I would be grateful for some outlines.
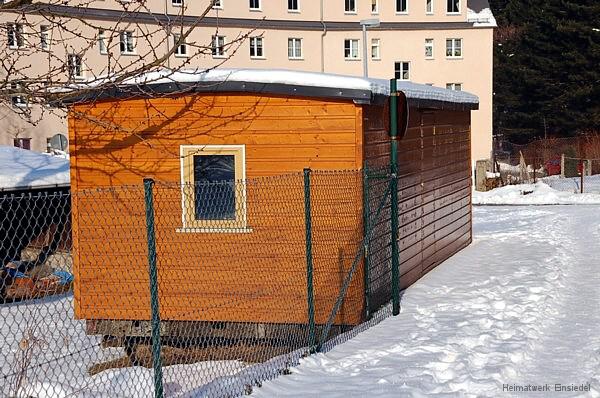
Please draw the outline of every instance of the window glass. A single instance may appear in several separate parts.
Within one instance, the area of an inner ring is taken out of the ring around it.
[[[234,220],[236,215],[235,174],[235,155],[196,155],[193,160],[194,192],[194,198],[195,220]]]

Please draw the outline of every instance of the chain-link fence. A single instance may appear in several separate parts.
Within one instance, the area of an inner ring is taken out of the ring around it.
[[[501,148],[496,149],[492,169],[504,185],[543,182],[557,190],[578,193],[600,193],[600,135],[588,135],[587,136],[538,140],[525,145],[520,145],[504,142]]]
[[[228,183],[200,183],[193,185],[147,181],[143,184],[47,194],[0,195],[2,282],[0,362],[0,395],[10,397],[58,397],[235,396],[250,392],[265,380],[284,374],[304,356],[329,349],[388,315],[391,296],[390,175],[387,171],[306,172]]]

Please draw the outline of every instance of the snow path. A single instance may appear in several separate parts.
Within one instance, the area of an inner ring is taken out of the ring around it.
[[[401,316],[390,318],[327,353],[307,358],[287,376],[283,376],[255,390],[255,396],[325,396],[329,397],[382,396],[445,396],[486,397],[511,396],[503,390],[503,384],[576,384],[591,383],[592,391],[585,393],[512,393],[518,396],[600,397],[600,335],[597,331],[600,320],[600,276],[597,258],[600,253],[600,206],[540,206],[534,207],[512,207],[476,208],[474,220],[474,244],[443,264],[404,293]]]

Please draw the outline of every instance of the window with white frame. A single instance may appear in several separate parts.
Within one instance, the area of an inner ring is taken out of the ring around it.
[[[377,14],[379,11],[379,0],[371,0],[371,13],[373,14]]]
[[[357,39],[345,39],[344,42],[344,56],[346,60],[356,60],[360,58],[359,55],[360,50],[359,49],[359,40]]]
[[[226,56],[225,43],[226,38],[225,36],[217,35],[213,35],[212,38],[212,53],[213,57],[217,58]]]
[[[215,9],[222,9],[223,7],[223,0],[212,0],[212,8]]]
[[[372,39],[371,40],[371,58],[374,60],[380,60],[381,58],[381,46],[380,39],[378,38],[374,38]]]
[[[460,13],[460,0],[447,0],[447,13],[452,14],[456,14]]]
[[[356,4],[356,0],[345,0],[345,10],[344,8],[345,13],[356,13],[357,11]]]
[[[462,91],[462,83],[447,83],[446,85],[446,89],[457,91]]]
[[[50,27],[47,25],[40,25],[40,48],[43,50],[49,50],[50,48]]]
[[[174,53],[176,57],[188,57],[188,53],[187,44],[184,38],[182,41],[181,36],[182,38],[181,34],[173,34],[173,40],[175,49]]]
[[[400,62],[395,62],[395,78],[399,80],[410,80],[410,62],[406,61],[398,61]]]
[[[98,37],[97,35],[99,53],[105,56],[108,52],[107,41],[105,30],[101,29],[98,32]]]
[[[175,7],[179,7],[183,6],[183,0],[171,0],[173,6]]]
[[[261,8],[260,0],[249,0],[249,6],[250,10],[260,10]]]
[[[250,37],[250,42],[249,40],[250,48],[250,57],[253,58],[262,58],[264,57],[263,46],[263,38],[261,37]]]
[[[446,56],[449,58],[458,58],[462,57],[462,39],[456,38],[446,39]]]
[[[407,13],[408,11],[408,0],[396,0],[396,13]]]
[[[428,39],[425,39],[425,58],[428,59],[433,59],[434,57],[434,39],[430,38],[426,38]]]
[[[434,13],[433,6],[433,1],[435,0],[426,0],[426,14],[432,14]]]
[[[13,106],[18,107],[27,107],[27,100],[25,96],[23,95],[22,84],[17,82],[11,82],[10,84],[11,98],[11,102]]]
[[[288,58],[291,59],[302,59],[302,39],[300,38],[288,38]]]
[[[77,54],[69,54],[67,57],[67,68],[70,79],[84,79],[84,70],[83,61],[81,55]]]
[[[7,41],[8,47],[12,49],[16,49],[21,48],[25,46],[25,42],[23,30],[23,24],[11,24],[13,23],[7,25]]]
[[[134,54],[135,52],[135,43],[134,32],[132,31],[122,31],[120,35],[120,50],[122,54]]]
[[[198,229],[198,232],[210,232],[216,230],[240,229],[246,227],[246,210],[244,181],[245,177],[245,147],[241,145],[183,145],[181,149],[183,211],[182,218],[184,229]]]
[[[288,0],[288,11],[293,12],[298,12],[299,10],[299,0]]]

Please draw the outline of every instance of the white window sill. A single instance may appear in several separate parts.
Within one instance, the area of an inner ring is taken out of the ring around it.
[[[250,8],[249,11],[252,12],[262,12],[262,9],[260,9]]]
[[[379,57],[377,58],[371,58],[372,61],[381,61],[381,58]]]
[[[288,59],[292,61],[302,61],[305,59],[303,58],[293,58],[289,57]]]
[[[182,58],[184,59],[189,58],[189,55],[185,54],[175,54],[175,56],[174,54],[175,58]]]
[[[344,58],[346,62],[347,61],[361,61],[361,58]]]
[[[266,57],[264,56],[250,56],[250,59],[255,60],[266,60]]]
[[[449,60],[462,60],[463,58],[462,56],[458,57],[448,57],[447,55],[446,59]]]
[[[432,16],[435,14],[432,12],[426,12],[426,15],[428,16]]]
[[[357,15],[357,12],[355,11],[345,11],[344,14],[347,15]]]
[[[102,55],[108,55],[108,52],[106,51],[99,51],[99,54]]]
[[[135,56],[138,54],[135,52],[121,52],[121,55],[126,56]]]
[[[177,228],[176,231],[178,233],[222,233],[233,234],[237,233],[239,234],[252,233],[254,229],[245,227],[235,228],[201,228],[183,227],[181,228]]]
[[[409,12],[407,11],[403,11],[405,12],[395,12],[395,15],[409,15]]]
[[[290,9],[286,10],[289,12],[287,13],[295,14],[299,14],[301,13],[300,10],[288,10]]]
[[[429,60],[435,60],[435,58],[433,57],[425,57],[425,60],[431,61]]]
[[[215,59],[227,59],[227,55],[213,55],[212,58]]]
[[[223,10],[223,7],[221,6],[219,7],[212,7],[212,10]]]
[[[449,16],[460,16],[461,14],[461,12],[447,12],[446,15]]]

